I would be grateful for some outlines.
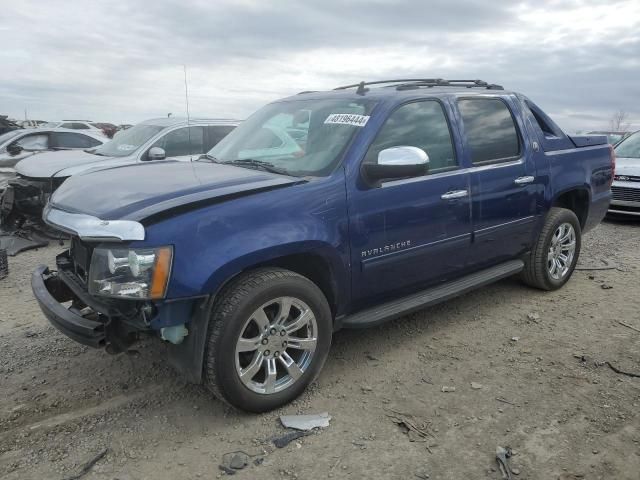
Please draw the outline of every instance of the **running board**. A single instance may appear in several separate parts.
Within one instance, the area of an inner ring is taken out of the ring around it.
[[[401,316],[450,299],[466,293],[477,288],[487,285],[518,273],[523,270],[525,263],[521,260],[512,260],[493,267],[474,273],[453,281],[374,307],[345,317],[340,324],[344,328],[361,328],[374,326]]]

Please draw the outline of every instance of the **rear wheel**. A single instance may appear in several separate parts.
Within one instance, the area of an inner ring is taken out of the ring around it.
[[[205,361],[205,384],[218,397],[237,408],[253,412],[263,412],[282,406],[300,395],[319,373],[326,359],[330,347],[332,330],[332,317],[327,301],[319,288],[308,279],[293,272],[281,269],[261,269],[243,275],[231,283],[221,294],[212,311]]]
[[[531,286],[546,290],[554,290],[563,286],[570,278],[575,268],[581,248],[581,226],[574,212],[567,209],[554,207],[550,211],[537,241],[525,262],[525,267],[521,276],[524,282]]]

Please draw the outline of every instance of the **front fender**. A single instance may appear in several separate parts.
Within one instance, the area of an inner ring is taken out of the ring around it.
[[[169,244],[174,245],[174,258],[167,299],[214,295],[226,281],[244,270],[266,264],[286,256],[308,254],[319,256],[330,267],[338,292],[347,292],[349,260],[348,227],[344,183],[334,177],[281,189],[258,193],[174,216],[147,227],[145,241],[131,246],[154,246]]]

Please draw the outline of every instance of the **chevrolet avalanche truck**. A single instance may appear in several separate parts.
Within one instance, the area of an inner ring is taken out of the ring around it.
[[[513,275],[520,275],[525,284],[544,290],[557,290],[569,280],[577,262],[583,233],[598,225],[609,207],[615,156],[603,137],[569,137],[527,97],[478,80],[413,79],[355,84],[326,92],[305,92],[263,107],[195,162],[161,161],[109,168],[72,176],[52,196],[43,215],[48,224],[71,235],[70,248],[58,256],[55,267],[39,266],[32,275],[32,287],[43,313],[55,327],[75,341],[113,353],[124,351],[143,334],[152,334],[169,343],[167,359],[188,380],[203,384],[219,398],[240,409],[255,412],[272,410],[296,398],[318,375],[329,352],[333,332],[343,328],[370,327]]]

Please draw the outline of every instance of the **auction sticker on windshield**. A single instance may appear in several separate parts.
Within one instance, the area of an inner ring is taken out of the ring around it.
[[[370,117],[368,116],[353,114],[330,114],[324,122],[326,124],[336,124],[351,125],[360,127],[364,127],[368,121]]]
[[[117,149],[123,151],[131,151],[136,149],[137,147],[134,145],[124,144],[120,144],[122,145],[118,145]]]

